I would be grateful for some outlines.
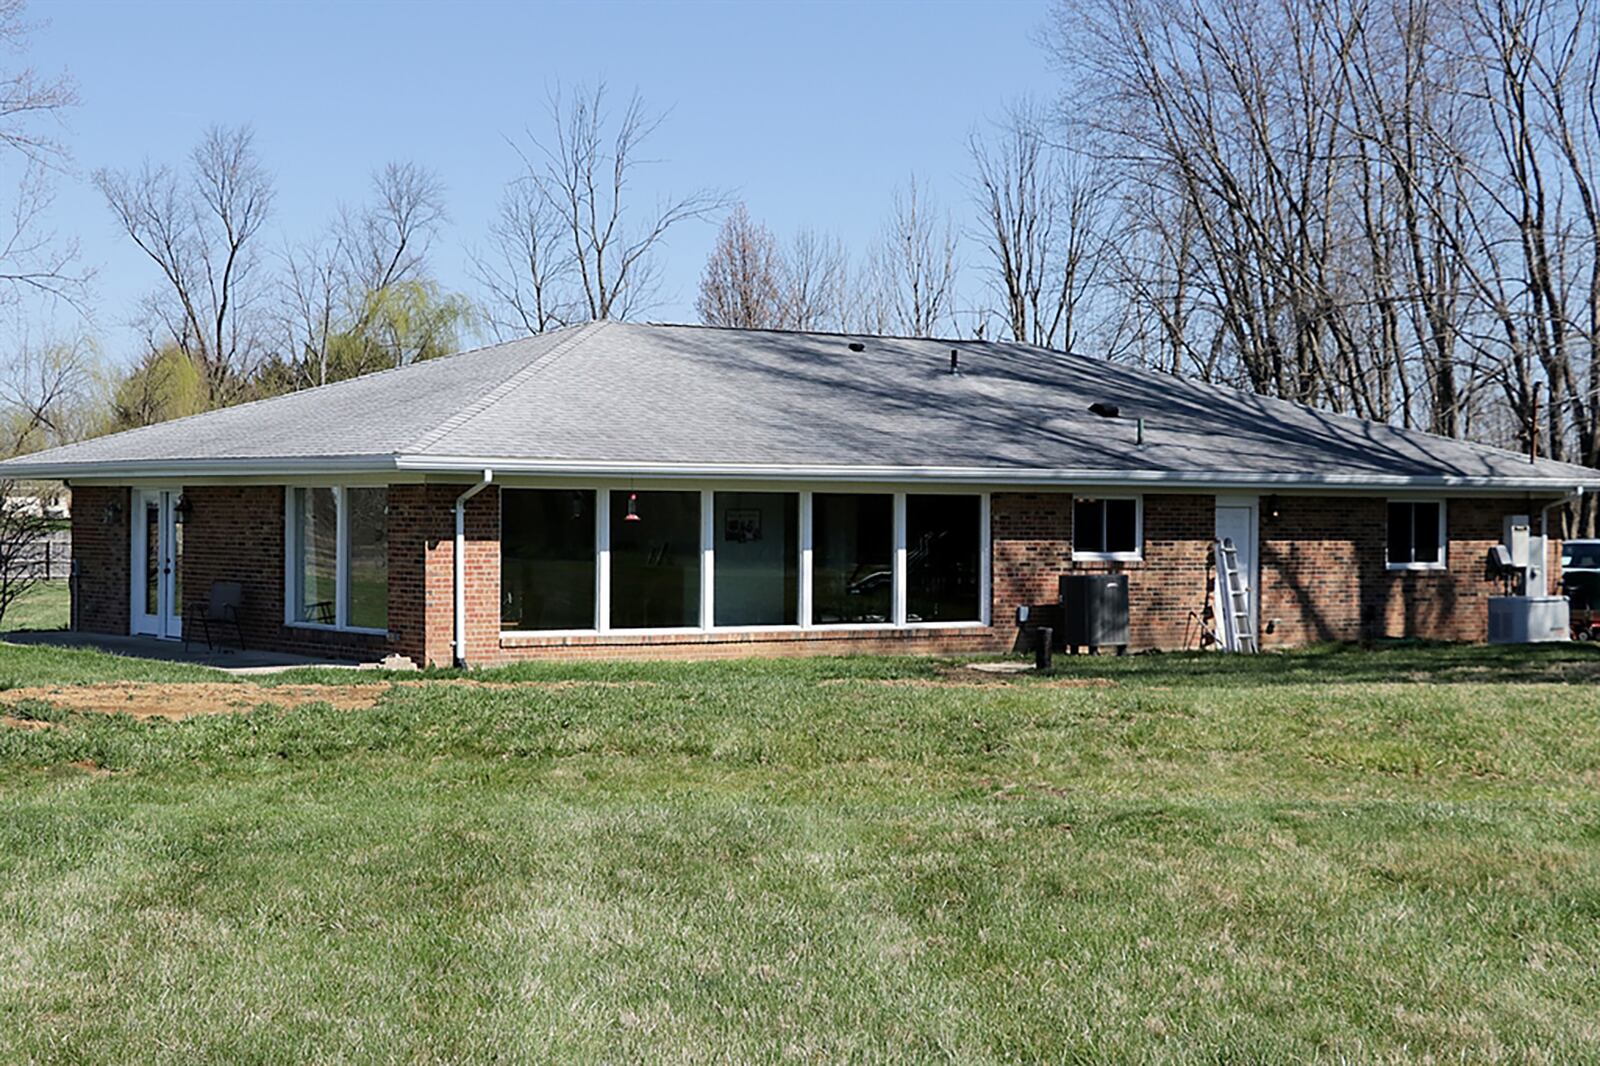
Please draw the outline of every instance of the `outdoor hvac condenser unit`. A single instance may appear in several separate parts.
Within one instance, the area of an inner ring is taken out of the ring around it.
[[[1063,627],[1063,644],[1074,653],[1082,646],[1096,651],[1101,647],[1115,647],[1119,655],[1125,652],[1129,641],[1129,606],[1127,576],[1123,574],[1067,574],[1061,576],[1059,582]]]
[[[1570,639],[1569,605],[1566,597],[1536,596],[1489,597],[1488,639],[1491,644],[1508,644],[1562,641]]]

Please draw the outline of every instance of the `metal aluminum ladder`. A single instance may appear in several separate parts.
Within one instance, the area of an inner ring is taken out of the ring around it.
[[[1237,550],[1231,537],[1214,540],[1214,548],[1220,610],[1219,638],[1223,651],[1256,653],[1259,649],[1256,635],[1251,621],[1250,588],[1239,571]]]

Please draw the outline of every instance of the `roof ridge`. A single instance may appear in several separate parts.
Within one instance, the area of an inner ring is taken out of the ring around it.
[[[519,369],[497,385],[419,438],[410,447],[410,451],[422,453],[492,407],[525,383],[529,379],[587,339],[607,324],[604,320],[595,320],[580,326],[571,334]]]
[[[947,336],[919,336],[862,330],[823,330],[782,327],[758,327],[728,326],[703,323],[656,321],[640,322],[617,320],[620,325],[660,329],[701,330],[734,333],[750,333],[826,337],[845,337],[866,340],[883,340],[925,342],[936,344],[981,344],[990,342],[980,339],[964,339]]]

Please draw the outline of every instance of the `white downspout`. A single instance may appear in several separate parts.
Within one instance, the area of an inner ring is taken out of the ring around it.
[[[493,483],[493,470],[485,468],[482,479],[457,497],[454,507],[455,529],[453,559],[453,615],[454,629],[452,645],[454,666],[466,667],[466,642],[467,636],[465,582],[465,506],[466,502]]]
[[[1549,512],[1558,507],[1564,507],[1571,503],[1581,501],[1586,489],[1582,486],[1576,486],[1573,492],[1547,505],[1540,510],[1540,535],[1546,540],[1546,551],[1548,551]],[[1552,594],[1548,572],[1548,558],[1541,560],[1541,572],[1546,573],[1546,587],[1544,591],[1545,596]]]

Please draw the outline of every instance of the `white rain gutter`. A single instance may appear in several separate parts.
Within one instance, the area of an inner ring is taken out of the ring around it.
[[[1392,490],[1557,491],[1566,486],[1554,477],[1502,475],[1323,475],[1184,471],[792,464],[658,463],[398,455],[394,463],[398,470],[425,474],[459,472],[492,462],[502,475],[646,479],[730,479],[871,482],[924,482],[1046,487],[1173,486],[1188,490],[1241,490],[1251,488],[1296,488],[1367,492]],[[1595,472],[1595,485],[1600,486],[1600,471]]]
[[[1176,491],[1331,491],[1335,492],[1450,491],[1473,493],[1558,491],[1573,483],[1549,476],[1483,475],[1398,475],[1284,474],[1211,471],[1103,470],[1086,469],[805,464],[651,463],[523,459],[483,456],[422,456],[393,454],[328,458],[106,462],[63,464],[16,459],[0,463],[0,477],[86,482],[143,480],[344,477],[359,473],[378,478],[395,474],[459,476],[491,466],[502,475],[645,479],[803,480],[812,482],[974,484],[1039,488],[1095,488],[1148,486]],[[1600,490],[1600,470],[1584,491]]]
[[[453,594],[453,613],[454,631],[452,645],[454,666],[461,667],[467,666],[466,651],[467,630],[465,584],[466,577],[465,562],[465,506],[468,501],[493,483],[493,470],[486,468],[482,474],[482,479],[457,497],[454,507]]]

